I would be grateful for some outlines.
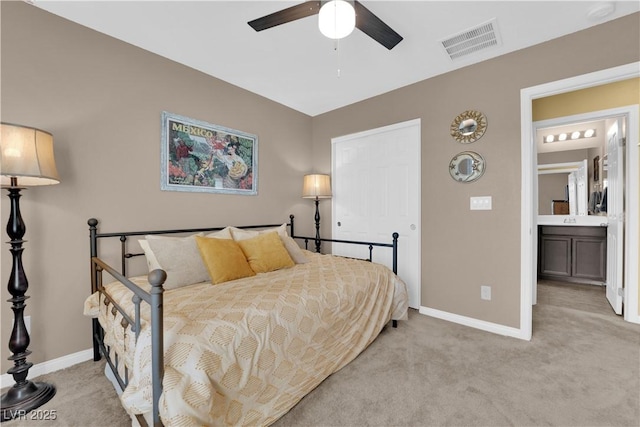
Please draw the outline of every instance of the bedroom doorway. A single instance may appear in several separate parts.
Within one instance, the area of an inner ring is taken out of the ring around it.
[[[420,210],[421,202],[420,189],[421,147],[420,119],[409,121],[332,139],[332,175],[333,179],[332,236],[337,239],[377,242],[392,242],[392,232],[399,232],[398,249],[398,275],[407,285],[409,296],[409,306],[418,309],[420,305],[421,264],[420,260],[421,244]],[[364,246],[356,249],[334,244],[332,253],[361,258],[368,257],[368,247]],[[390,250],[378,248],[373,251],[373,260],[391,267],[392,255]]]
[[[636,113],[631,109],[623,107],[610,110],[604,110],[534,122],[538,177],[533,198],[535,207],[537,199],[538,250],[534,254],[539,256],[536,266],[541,277],[533,281],[533,304],[537,303],[537,285],[541,279],[550,280],[557,284],[574,282],[589,285],[604,285],[606,289],[603,299],[609,303],[615,314],[622,315],[623,262],[624,256],[623,239],[625,227],[623,205],[625,183],[624,144],[630,116]],[[566,135],[561,141],[553,137],[559,135]],[[572,168],[574,164],[584,165],[576,170]],[[590,136],[584,136],[586,130],[591,130]],[[557,204],[566,209],[557,209]]]
[[[533,122],[532,106],[533,100],[559,94],[632,79],[640,78],[640,63],[637,62],[528,88],[521,89],[521,272],[520,329],[519,338],[530,340],[532,335],[532,308],[534,284],[536,279],[537,243],[536,235],[537,227],[537,216],[533,207],[534,182],[537,177],[536,152],[533,135]],[[636,99],[630,107],[634,112],[629,116],[628,131],[628,141],[625,147],[627,161],[625,166],[626,170],[625,193],[626,201],[624,219],[626,227],[625,234],[625,266],[624,270],[625,284],[623,297],[625,306],[624,320],[640,324],[638,293],[638,268],[639,250],[638,246],[639,228],[639,160],[638,138],[639,130],[639,107]]]

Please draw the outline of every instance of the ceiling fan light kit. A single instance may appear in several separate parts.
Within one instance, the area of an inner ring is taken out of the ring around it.
[[[330,38],[337,39],[345,37],[351,33],[354,26],[389,50],[393,48],[404,39],[395,31],[368,9],[356,0],[352,1],[340,0],[333,0],[325,3],[318,1],[307,1],[247,22],[256,31],[260,31],[317,14],[328,16],[320,16],[318,25],[322,34]],[[338,32],[337,28],[342,28],[343,24],[346,29]],[[325,19],[328,23],[324,24]]]
[[[318,26],[321,33],[325,36],[331,39],[340,39],[349,35],[355,29],[356,19],[355,10],[353,6],[350,2],[343,0],[332,0],[323,4],[319,12]]]

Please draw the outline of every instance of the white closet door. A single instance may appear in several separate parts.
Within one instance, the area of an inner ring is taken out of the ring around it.
[[[392,232],[399,232],[398,274],[407,284],[409,295],[409,307],[420,308],[421,261],[420,257],[420,120],[414,120],[352,135],[332,139],[333,185],[333,212],[332,237],[338,239],[377,242],[392,242]],[[361,258],[368,258],[368,246],[357,247],[334,244],[332,253]],[[389,248],[373,248],[373,261],[392,267],[392,252]]]

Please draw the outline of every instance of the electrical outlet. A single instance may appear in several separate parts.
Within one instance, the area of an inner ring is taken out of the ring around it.
[[[481,287],[481,299],[484,300],[491,300],[491,286],[483,285]]]

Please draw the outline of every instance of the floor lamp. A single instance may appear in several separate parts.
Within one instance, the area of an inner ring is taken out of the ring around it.
[[[7,371],[13,376],[15,383],[1,398],[1,422],[15,418],[24,417],[26,413],[39,407],[50,400],[56,393],[55,387],[48,383],[27,381],[28,371],[34,365],[26,361],[27,356],[32,353],[28,349],[30,338],[24,320],[24,312],[28,283],[22,263],[23,239],[26,229],[20,213],[19,200],[21,196],[20,192],[24,187],[57,184],[59,180],[54,158],[53,138],[50,133],[24,126],[2,123],[0,131],[0,171],[2,188],[8,189],[10,201],[10,215],[7,227],[7,233],[10,239],[12,259],[12,267],[8,285],[14,316],[14,322],[9,344],[9,348],[13,355],[7,359],[14,361],[14,366]]]
[[[311,198],[315,199],[315,225],[316,231],[315,242],[316,252],[319,253],[321,248],[320,231],[319,199],[330,198],[332,197],[330,180],[330,175],[316,174],[304,175],[303,191],[302,198]]]

